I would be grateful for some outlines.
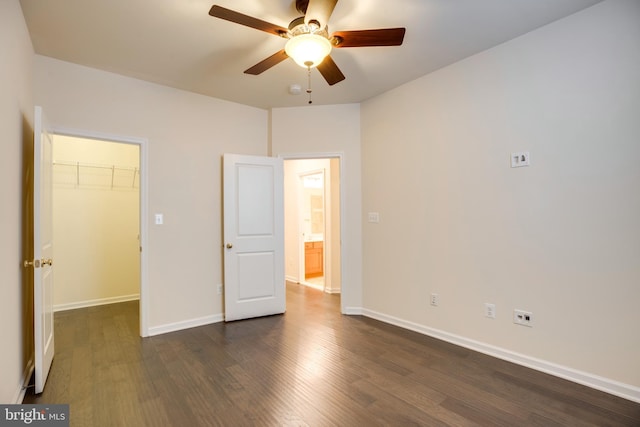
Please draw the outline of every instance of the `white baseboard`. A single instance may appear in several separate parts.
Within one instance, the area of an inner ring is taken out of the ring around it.
[[[135,300],[140,300],[140,294],[131,294],[122,296],[97,299],[76,302],[56,305],[55,304],[53,308],[55,313],[56,312],[89,307],[124,302]]]
[[[334,290],[332,289],[325,288],[324,286],[311,283],[304,280],[300,281],[297,277],[290,276],[286,276],[285,279],[287,281],[298,284],[311,287],[317,289],[321,290],[326,293],[333,294],[341,294],[341,289]]]
[[[613,380],[546,361],[470,339],[443,331],[425,326],[367,309],[359,309],[361,313],[357,313],[358,309],[354,308],[348,308],[346,314],[360,314],[390,324],[404,328],[482,353],[555,376],[639,403],[640,403],[640,388]]]
[[[31,357],[23,373],[19,387],[14,396],[12,403],[15,404],[22,404],[25,395],[27,390],[28,385],[34,369],[34,361],[33,357]]]
[[[224,321],[224,314],[217,314],[215,315],[207,316],[158,326],[152,327],[149,328],[149,336],[153,336],[176,331],[207,325]]]
[[[316,289],[322,291],[324,291],[324,286],[305,281],[301,281],[300,284],[301,285]]]
[[[363,315],[363,309],[360,307],[345,307],[344,310],[343,314],[348,315]]]

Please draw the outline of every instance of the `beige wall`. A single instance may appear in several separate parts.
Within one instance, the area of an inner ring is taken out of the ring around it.
[[[216,293],[217,284],[222,283],[221,192],[221,155],[226,152],[242,154],[267,155],[267,111],[177,90],[36,55],[35,89],[36,103],[43,106],[53,126],[144,139],[148,140],[148,207],[148,284],[149,330],[154,333],[211,322],[222,319],[222,296]],[[154,225],[152,220],[155,213],[164,213],[164,225]]]
[[[23,277],[22,261],[28,254],[30,248],[22,244],[25,228],[24,218],[28,215],[24,202],[27,172],[24,168],[25,161],[30,161],[32,155],[33,121],[33,105],[31,84],[32,74],[33,51],[18,0],[5,0],[0,3],[0,129],[2,153],[0,157],[0,339],[2,349],[0,353],[0,403],[15,403],[19,397],[26,365],[33,351],[29,308],[31,304],[27,277]]]
[[[640,24],[640,1],[607,1],[362,103],[363,211],[380,211],[381,222],[363,224],[364,305],[369,314],[496,352],[535,365],[550,367],[596,385],[603,379],[609,385],[640,400],[640,224]],[[511,315],[514,308],[533,311],[534,327],[515,326]],[[510,152],[531,151],[531,167],[510,169]],[[497,318],[484,318],[483,303],[496,303]],[[438,308],[428,305],[431,292],[441,295]]]
[[[361,221],[360,110],[360,106],[355,104],[328,106],[307,106],[296,108],[283,108],[273,109],[271,115],[271,150],[273,156],[314,156],[329,153],[342,153],[340,178],[342,185],[343,217],[344,221],[341,225],[342,249],[342,291],[341,295],[343,308],[346,312],[360,312],[362,305]]]
[[[55,135],[53,146],[53,216],[55,248],[55,269],[54,310],[61,310],[134,299],[138,298],[140,291],[139,228],[139,145],[126,144]],[[68,164],[80,164],[78,168]],[[111,165],[117,169],[110,170]]]

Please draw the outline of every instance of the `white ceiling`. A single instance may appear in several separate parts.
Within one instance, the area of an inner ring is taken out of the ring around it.
[[[209,16],[207,11],[215,4],[285,27],[300,14],[295,10],[295,0],[20,0],[36,53],[75,63],[214,97],[263,108],[307,105],[307,71],[288,59],[258,76],[245,75],[244,70],[283,48],[286,40],[270,34]],[[404,43],[401,47],[375,47],[334,49],[331,56],[346,76],[346,80],[329,87],[317,70],[312,70],[313,105],[360,102],[397,86],[602,1],[599,0],[339,0],[329,23],[329,31],[399,27],[407,27]],[[301,84],[304,93],[297,96],[288,94],[290,84]]]

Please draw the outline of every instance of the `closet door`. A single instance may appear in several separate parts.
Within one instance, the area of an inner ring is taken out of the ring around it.
[[[25,267],[33,267],[34,275],[34,327],[35,349],[35,393],[39,394],[43,391],[54,355],[53,273],[52,204],[52,138],[49,132],[41,107],[36,107],[35,111],[34,142],[34,164],[33,207],[34,211],[33,220],[34,258],[25,262]]]

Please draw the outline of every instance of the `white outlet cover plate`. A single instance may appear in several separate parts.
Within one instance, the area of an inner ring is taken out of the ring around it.
[[[430,297],[430,304],[433,306],[438,306],[439,304],[439,295],[436,293],[432,293]]]
[[[485,303],[485,316],[489,318],[495,318],[496,316],[496,309],[495,304],[487,303]]]

